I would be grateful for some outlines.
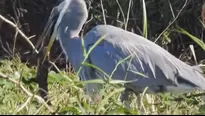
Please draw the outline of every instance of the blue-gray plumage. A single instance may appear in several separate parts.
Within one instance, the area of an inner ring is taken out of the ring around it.
[[[159,46],[152,42],[138,35],[110,25],[98,25],[90,30],[84,37],[84,44],[87,51],[89,50],[91,46],[95,44],[96,41],[102,37],[104,37],[101,43],[96,46],[90,54],[87,60],[91,64],[96,66],[104,71],[108,74],[111,74],[118,62],[130,55],[132,60],[129,59],[119,65],[112,78],[116,80],[124,80],[126,76],[126,80],[135,80],[131,83],[125,84],[124,87],[136,93],[139,93],[143,91],[145,87],[149,86],[148,92],[152,93],[161,92],[179,92],[181,93],[196,89],[205,90],[205,80],[199,67],[193,67],[181,61]],[[84,0],[63,0],[59,5],[54,8],[50,16],[47,24],[43,33],[43,36],[48,36],[51,34],[58,39],[65,54],[68,60],[73,66],[76,72],[78,71],[84,58],[82,45],[81,43],[81,39],[78,35],[83,25],[87,19],[88,15],[85,2]],[[89,67],[83,66],[83,67],[80,73],[80,77],[82,81],[100,78],[104,76],[95,69]],[[98,84],[86,84],[86,93],[91,93],[92,89],[98,91]],[[142,75],[135,72],[137,72],[144,74]],[[145,75],[146,77],[142,76]]]

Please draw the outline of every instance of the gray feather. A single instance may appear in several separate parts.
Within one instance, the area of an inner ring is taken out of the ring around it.
[[[110,74],[115,65],[121,60],[130,55],[133,55],[132,67],[129,69],[141,73],[149,77],[150,78],[145,78],[139,75],[134,74],[128,71],[127,70],[129,61],[127,61],[121,65],[120,65],[113,78],[114,79],[123,79],[127,72],[129,77],[128,76],[127,80],[133,80],[137,79],[139,80],[128,85],[136,89],[140,88],[141,89],[147,86],[173,86],[177,87],[181,84],[186,84],[191,87],[196,88],[205,89],[205,80],[201,74],[192,67],[181,61],[159,46],[148,40],[140,36],[113,26],[105,25],[99,25],[94,28],[85,36],[86,44],[89,45],[94,44],[101,36],[105,36],[104,41],[100,45],[96,47],[90,55],[91,62],[98,67]]]

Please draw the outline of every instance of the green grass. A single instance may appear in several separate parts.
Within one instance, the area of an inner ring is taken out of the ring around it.
[[[53,111],[59,114],[142,114],[141,110],[139,110],[139,105],[137,102],[137,98],[134,94],[130,96],[130,101],[131,109],[126,109],[118,100],[119,94],[124,88],[115,85],[121,81],[113,81],[108,84],[106,82],[104,87],[101,91],[102,97],[100,97],[94,101],[90,102],[88,98],[84,93],[83,89],[84,83],[80,82],[78,77],[76,75],[63,71],[59,73],[52,71],[49,72],[48,83],[49,92],[49,96],[52,106],[47,106],[42,102],[37,93],[38,89],[36,83],[26,84],[23,80],[35,77],[36,73],[36,67],[29,67],[24,63],[20,62],[19,58],[17,56],[11,60],[0,60],[0,114],[41,114],[52,114]],[[144,96],[142,100],[145,110],[145,114],[173,114],[177,115],[188,114],[205,114],[205,106],[204,102],[201,97],[184,98],[180,101],[173,100],[174,98],[183,97],[169,94],[160,94],[156,95],[149,95],[154,103],[152,106]],[[205,45],[200,39],[195,37],[185,30],[180,28],[171,31],[168,29],[172,29],[171,24],[163,31],[162,38],[159,36],[156,41],[160,39],[164,38],[163,43],[171,42],[171,39],[169,37],[170,33],[175,32],[180,33],[186,35],[200,46],[205,51]],[[142,0],[143,12],[143,35],[146,39],[148,35],[148,29],[149,21],[147,18],[147,14],[145,0]],[[88,51],[84,51],[84,55],[85,59],[82,63],[82,65],[92,66],[94,68],[100,70],[100,69],[85,62],[89,54],[92,50],[101,40],[101,39]],[[50,49],[55,38],[55,34],[54,34],[48,46],[47,53]],[[122,9],[120,9],[125,25],[127,23]],[[10,78],[1,78],[2,74],[3,76],[7,76]],[[102,81],[94,80],[96,82],[102,83]],[[152,112],[153,108],[155,109],[155,112]],[[205,27],[203,23],[201,22],[203,27]],[[173,24],[176,20],[174,18]],[[198,92],[192,92],[197,94]]]
[[[49,82],[49,95],[52,105],[50,108],[59,114],[141,114],[139,107],[137,103],[137,98],[135,95],[131,95],[130,98],[131,109],[127,109],[118,101],[119,93],[124,89],[119,86],[105,85],[101,92],[103,96],[97,100],[92,102],[87,101],[88,96],[85,95],[83,91],[83,85],[75,75],[66,72],[56,73],[52,70],[49,74],[48,84]],[[51,114],[52,112],[42,103],[34,97],[27,95],[24,91],[18,84],[6,79],[0,78],[0,114]],[[152,95],[152,100],[155,100],[155,105],[151,105],[150,105],[144,96],[143,103],[146,110],[146,114],[205,114],[204,103],[200,98],[186,98],[181,101],[174,101],[172,95],[168,94],[161,94],[157,95]],[[31,78],[35,76],[36,72],[35,67],[28,67],[25,63],[21,63],[18,57],[16,57],[11,60],[0,60],[0,72],[7,76],[11,79],[15,80],[22,85],[30,92],[37,95],[37,87],[35,83],[29,84],[23,83],[22,80]],[[151,112],[152,110],[152,106],[154,106],[156,113]]]

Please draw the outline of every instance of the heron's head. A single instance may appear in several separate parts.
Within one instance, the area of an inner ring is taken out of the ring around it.
[[[59,22],[59,29],[63,31],[61,32],[65,32],[67,33],[71,35],[69,36],[77,36],[79,33],[83,25],[86,21],[88,16],[88,13],[85,1],[83,0],[59,0],[62,1],[57,7],[57,9],[59,13],[58,19],[56,23],[57,23],[57,26]]]

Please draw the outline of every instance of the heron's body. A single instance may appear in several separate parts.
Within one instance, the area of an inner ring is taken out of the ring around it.
[[[93,50],[88,57],[87,62],[101,69],[108,74],[111,74],[118,62],[131,55],[131,59],[126,60],[120,64],[111,79],[118,80],[133,80],[132,83],[125,84],[125,87],[135,92],[135,93],[139,93],[143,91],[145,87],[149,86],[148,92],[154,93],[159,92],[165,91],[170,92],[185,92],[184,90],[202,89],[203,91],[205,88],[205,80],[202,75],[200,69],[190,66],[185,63],[181,61],[159,46],[152,42],[140,36],[130,32],[110,25],[98,25],[92,29],[83,37],[86,50],[88,51],[92,45],[94,45],[96,41],[102,37],[104,38]],[[67,57],[69,62],[74,66],[75,71],[78,71],[84,58],[83,54],[83,50],[80,37],[78,35],[80,31],[88,16],[84,0],[65,0],[55,8],[58,10],[53,10],[54,14],[52,14],[48,24],[54,24],[53,22],[59,22],[59,25],[55,24],[55,29],[57,29],[56,34],[57,39],[60,41],[62,49]],[[104,76],[95,69],[85,66],[84,65],[80,73],[80,77],[82,81],[93,79],[101,78]],[[98,89],[97,85],[88,84],[87,87],[88,92],[91,92],[91,89]],[[145,77],[136,73],[141,73],[148,77]],[[66,12],[62,13],[64,7]],[[55,20],[58,15],[57,21]],[[58,17],[63,16],[60,18]]]
[[[197,88],[201,89],[205,89],[205,83],[204,79],[200,73],[200,71],[195,68],[188,65],[176,58],[168,52],[159,46],[146,39],[142,37],[132,33],[116,27],[108,25],[98,25],[91,30],[86,34],[84,38],[86,51],[88,51],[92,45],[94,45],[97,40],[104,36],[104,40],[97,46],[93,50],[90,54],[87,61],[88,63],[92,64],[101,69],[110,75],[116,66],[118,62],[126,58],[127,56],[132,55],[132,62],[130,58],[119,65],[112,78],[112,79],[117,80],[125,80],[129,81],[133,80],[134,82],[124,85],[128,88],[134,91],[139,93],[143,91],[145,87],[149,86],[149,92],[153,93],[172,90],[172,92],[183,92],[183,90],[192,90]],[[66,53],[70,62],[74,65],[75,70],[78,70],[84,58],[83,55],[83,48],[78,46],[82,46],[80,38],[74,38],[67,42],[71,44],[69,46],[66,50],[71,51]],[[83,67],[82,72],[81,79],[85,80],[101,78],[104,76],[96,74],[97,70],[92,69],[88,67]],[[143,74],[148,77],[145,77],[133,72],[138,72]]]

